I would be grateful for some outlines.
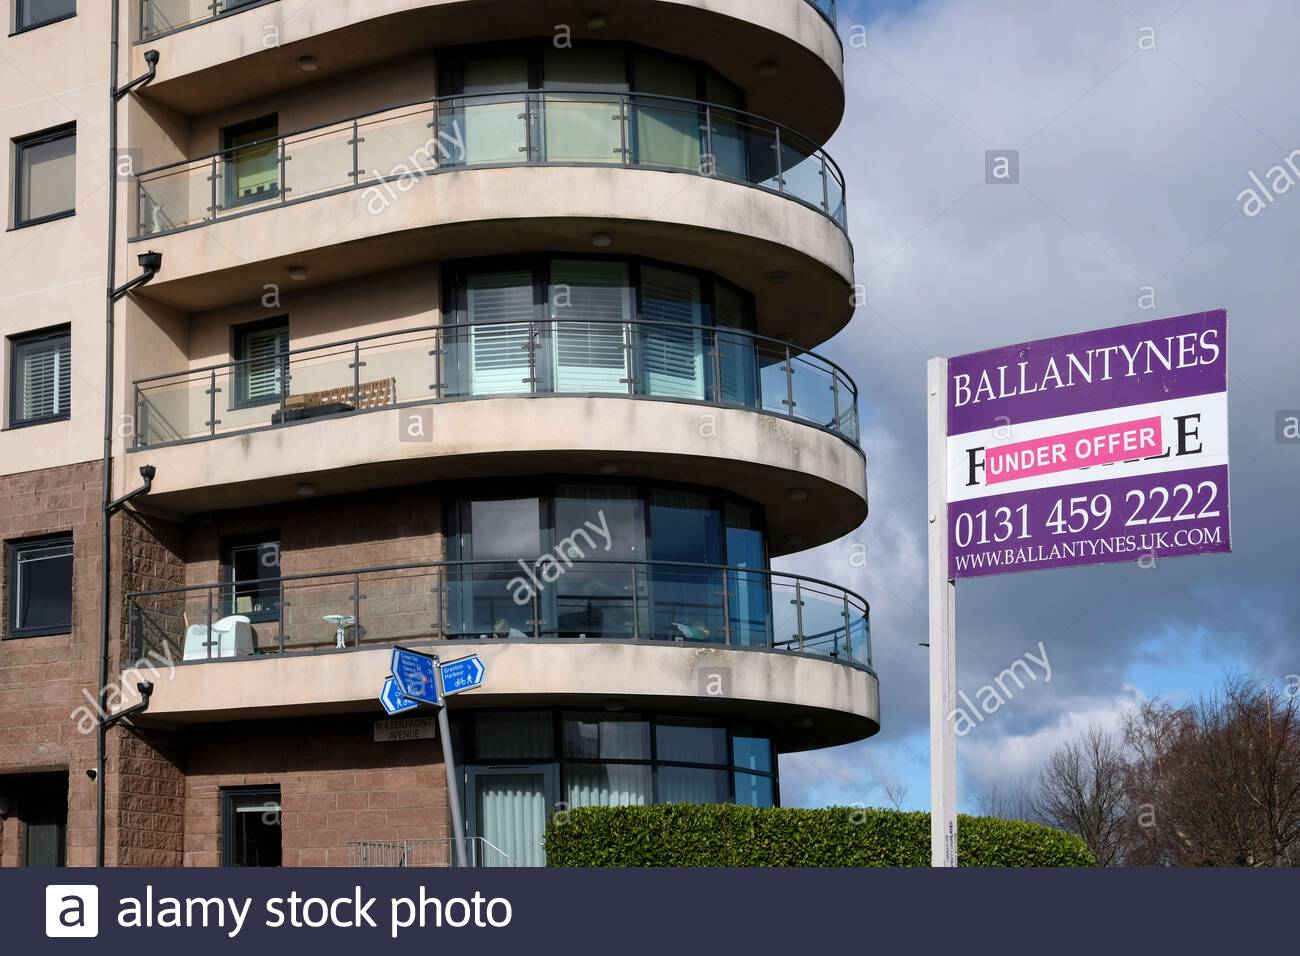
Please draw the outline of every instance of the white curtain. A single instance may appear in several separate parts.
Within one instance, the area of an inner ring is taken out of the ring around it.
[[[594,806],[605,807],[650,805],[652,798],[651,770],[649,766],[608,764],[600,765],[568,764],[565,769],[565,783],[569,808]]]
[[[545,865],[543,838],[546,820],[545,776],[537,773],[481,775],[477,777],[478,822],[479,832],[483,839],[505,854],[506,859],[501,858],[489,848],[482,848],[482,866],[506,866],[539,867]]]

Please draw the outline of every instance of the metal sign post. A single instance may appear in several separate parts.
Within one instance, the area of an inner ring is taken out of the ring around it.
[[[947,489],[948,400],[946,359],[936,358],[928,363],[928,495],[929,523],[928,546],[929,559],[928,574],[931,765],[931,856],[933,867],[957,867],[957,841],[956,732],[951,716],[956,709],[955,623],[955,581],[948,578],[949,540]]]
[[[441,736],[454,839],[459,867],[471,866],[466,850],[465,830],[461,802],[461,797],[456,770],[447,711],[447,700],[444,692],[438,711],[439,736]],[[442,689],[442,669],[438,666],[440,691]]]

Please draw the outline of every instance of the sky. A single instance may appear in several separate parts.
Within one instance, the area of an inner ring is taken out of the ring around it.
[[[1032,683],[958,742],[960,809],[975,813],[983,797],[1032,783],[1050,752],[1092,724],[1113,729],[1124,711],[1149,698],[1182,702],[1210,692],[1230,672],[1280,684],[1300,671],[1300,445],[1277,443],[1276,413],[1300,407],[1300,183],[1249,215],[1240,193],[1300,148],[1300,80],[1293,39],[1300,34],[1300,3],[1279,0],[840,0],[840,31],[845,44],[847,113],[828,149],[845,172],[857,277],[868,300],[845,331],[818,350],[846,366],[859,386],[872,514],[852,536],[778,564],[849,586],[872,601],[875,665],[881,686],[882,731],[855,745],[781,758],[782,800],[790,806],[888,805],[885,787],[906,789],[905,807],[929,808],[926,580],[925,360],[1097,328],[1222,308],[1229,310],[1229,400],[1234,553],[966,580],[957,589],[958,687],[972,694],[1019,657],[1046,650],[1053,680]],[[1019,150],[1019,184],[985,184],[985,152]]]

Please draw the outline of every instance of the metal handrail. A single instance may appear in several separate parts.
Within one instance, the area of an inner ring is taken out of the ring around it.
[[[860,594],[825,580],[762,568],[749,568],[707,563],[586,558],[578,560],[566,559],[567,573],[609,570],[622,574],[630,569],[633,586],[630,599],[635,613],[638,603],[638,573],[645,575],[643,583],[650,584],[664,580],[653,575],[700,575],[684,583],[707,584],[716,573],[723,587],[713,596],[720,600],[710,610],[722,615],[723,640],[707,643],[752,647],[763,646],[731,639],[738,623],[732,620],[728,594],[729,581],[763,580],[769,600],[779,593],[776,586],[792,589],[796,632],[779,640],[772,629],[778,619],[770,606],[763,622],[767,630],[766,649],[773,652],[792,652],[864,664],[871,668],[870,605]],[[214,594],[231,591],[241,583],[279,594],[282,608],[287,585],[311,582],[321,586],[351,582],[349,602],[355,627],[362,627],[365,596],[361,591],[361,578],[412,572],[443,573],[443,584],[429,593],[449,593],[457,587],[496,580],[508,569],[515,575],[533,559],[453,560],[383,566],[265,578],[246,582],[216,582],[129,593],[126,599],[136,657],[144,657],[143,648],[136,646],[137,612],[145,599],[197,594],[206,597],[205,615],[209,634],[220,613],[214,605]],[[843,623],[827,630],[805,633],[806,607],[814,593],[825,598],[828,606],[835,605]],[[636,631],[632,634],[618,633],[611,637],[582,638],[588,642],[611,640],[619,642],[655,640]],[[532,599],[534,633],[525,639],[541,638],[540,591],[534,590]],[[283,614],[277,614],[279,653],[286,653]],[[441,628],[442,638],[466,639],[466,635],[448,628],[444,615]],[[854,654],[855,629],[861,632],[862,656],[858,661]],[[671,600],[661,605],[648,598],[641,603],[646,610],[673,604]],[[827,641],[834,641],[832,653],[819,653],[818,648]],[[445,577],[449,571],[466,575],[454,581]],[[841,635],[846,658],[840,657]],[[472,578],[474,571],[489,577]],[[509,593],[510,585],[503,585],[503,593]],[[393,640],[410,640],[409,634]]]
[[[768,117],[708,101],[650,93],[559,89],[449,94],[431,99],[392,104],[378,109],[151,168],[136,174],[137,193],[142,211],[148,185],[183,170],[207,170],[213,197],[209,215],[190,225],[202,225],[223,218],[217,183],[222,178],[221,163],[273,145],[280,155],[278,189],[264,198],[278,197],[280,205],[289,201],[286,179],[291,141],[321,137],[330,131],[345,133],[351,128],[352,168],[339,176],[340,185],[316,191],[313,195],[329,195],[396,179],[465,169],[531,166],[618,166],[670,171],[739,183],[781,195],[817,210],[846,231],[847,188],[844,174],[833,158],[813,140]],[[399,120],[431,111],[433,120],[425,125],[435,131],[424,145],[425,154],[436,153],[438,143],[439,113],[484,102],[493,105],[518,101],[527,107],[519,117],[527,145],[520,150],[524,158],[517,162],[438,162],[431,168],[403,166],[402,174],[365,178],[357,150],[364,122],[378,119]],[[665,110],[677,108],[701,118],[702,155],[712,155],[715,120],[732,120],[748,140],[757,129],[772,137],[774,160],[770,175],[759,181],[720,173],[715,164],[708,171],[636,159],[627,143],[627,126],[637,109]],[[532,143],[531,123],[552,104],[619,106],[619,114],[612,117],[623,129],[624,146],[616,151],[621,158],[608,164],[542,157],[542,145]],[[815,158],[819,163],[823,181],[820,199],[814,201],[789,191],[783,150],[795,144],[804,152],[799,164]],[[192,226],[179,226],[152,232],[140,231],[136,236],[154,235]],[[832,203],[829,180],[835,180],[839,201]]]
[[[738,344],[747,349],[756,363],[767,357],[785,376],[785,412],[778,415],[826,429],[858,445],[858,387],[847,371],[833,360],[780,339],[726,326],[689,326],[657,320],[634,319],[614,320],[557,317],[542,319],[433,325],[390,331],[283,351],[271,356],[238,360],[141,378],[134,381],[136,446],[140,448],[147,416],[145,405],[152,393],[170,386],[199,385],[206,377],[214,401],[218,383],[247,368],[280,370],[286,378],[269,404],[283,406],[289,396],[288,379],[294,375],[297,361],[342,356],[352,357],[353,376],[339,388],[357,384],[364,345],[390,343],[415,346],[422,341],[434,343],[429,351],[430,375],[434,397],[420,400],[417,404],[444,402],[448,368],[443,368],[454,346],[462,345],[475,333],[489,333],[494,329],[528,327],[530,344],[536,342],[541,332],[571,323],[585,329],[601,326],[635,333],[645,330],[661,330],[664,334],[698,336],[700,353],[721,363],[721,348]],[[832,393],[833,420],[826,424],[818,418],[799,414],[794,391],[797,362],[826,377],[828,390]],[[713,369],[713,404],[778,414],[765,406],[758,380],[748,401],[727,400],[720,379],[720,368]],[[538,377],[530,372],[527,392],[482,392],[482,397],[509,397],[524,394],[555,396],[596,393],[539,388]],[[237,429],[217,433],[215,415],[206,423],[207,431],[178,439],[189,440],[239,433]],[[635,379],[629,375],[626,394],[637,399],[656,395],[635,391]],[[481,397],[472,388],[462,397]]]

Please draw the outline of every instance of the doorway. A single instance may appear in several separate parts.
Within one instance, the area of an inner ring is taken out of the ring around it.
[[[480,838],[475,851],[477,865],[484,867],[545,867],[544,834],[548,818],[558,799],[558,768],[552,764],[484,767],[471,766],[467,768],[467,823],[471,835]]]

